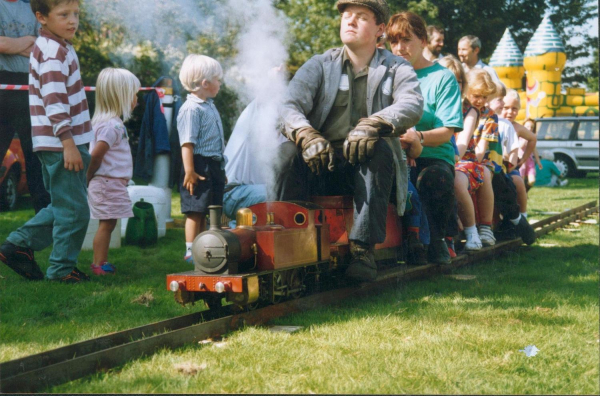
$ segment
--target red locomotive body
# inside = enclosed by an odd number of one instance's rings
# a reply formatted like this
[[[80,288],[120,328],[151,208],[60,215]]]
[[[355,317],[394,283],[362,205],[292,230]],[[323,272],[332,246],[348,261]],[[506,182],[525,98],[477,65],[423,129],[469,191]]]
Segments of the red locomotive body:
[[[211,223],[210,229],[200,234],[194,241],[192,252],[195,267],[193,271],[167,275],[167,287],[174,292],[177,302],[184,304],[202,299],[211,307],[220,304],[222,297],[242,306],[258,303],[276,303],[282,299],[299,297],[312,285],[318,283],[321,275],[334,274],[349,263],[349,235],[353,221],[353,203],[351,197],[336,196],[332,197],[314,197],[313,202],[266,202],[239,210],[236,229],[221,228],[217,219],[221,219],[220,210],[212,208],[210,213]],[[386,238],[384,243],[376,245],[375,260],[390,260],[395,262],[402,242],[400,218],[396,214],[396,209],[391,203],[388,207]]]

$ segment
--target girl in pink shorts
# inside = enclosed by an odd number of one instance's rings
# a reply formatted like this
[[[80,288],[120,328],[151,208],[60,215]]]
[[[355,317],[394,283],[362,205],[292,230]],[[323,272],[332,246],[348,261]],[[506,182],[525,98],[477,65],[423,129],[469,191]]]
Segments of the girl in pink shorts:
[[[91,160],[87,173],[88,189],[88,202],[90,209],[91,219],[99,219],[99,226],[93,242],[94,257],[91,267],[94,274],[99,275],[113,274],[117,269],[107,259],[111,233],[114,229],[119,218],[133,217],[132,204],[126,188],[133,172],[133,162],[126,129],[123,122],[128,119],[137,103],[137,93],[141,85],[137,77],[126,69],[108,68],[101,71],[98,77],[96,87],[96,107],[92,122],[95,137],[90,144]]]

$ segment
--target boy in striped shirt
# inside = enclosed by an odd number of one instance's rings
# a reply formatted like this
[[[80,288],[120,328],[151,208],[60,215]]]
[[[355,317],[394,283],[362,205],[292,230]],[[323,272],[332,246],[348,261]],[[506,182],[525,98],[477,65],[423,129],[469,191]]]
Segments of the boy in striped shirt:
[[[87,201],[86,171],[90,158],[86,145],[93,137],[86,97],[79,69],[79,62],[71,42],[77,30],[79,21],[79,0],[31,0],[30,5],[38,21],[42,26],[30,58],[29,95],[33,148],[42,163],[44,183],[51,197],[51,204],[39,212],[23,226],[11,233],[0,248],[0,259],[16,272],[30,280],[40,280],[44,277],[34,258],[33,251],[39,251],[53,244],[46,275],[48,279],[70,283],[77,283],[90,278],[76,268],[77,260],[86,232],[90,216]]]

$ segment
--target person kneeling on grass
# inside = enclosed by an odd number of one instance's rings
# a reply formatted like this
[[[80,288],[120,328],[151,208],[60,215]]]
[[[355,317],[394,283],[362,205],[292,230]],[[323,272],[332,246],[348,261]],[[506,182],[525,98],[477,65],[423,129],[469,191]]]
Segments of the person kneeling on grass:
[[[90,143],[91,161],[87,172],[88,190],[88,200],[91,218],[99,220],[99,226],[93,242],[94,258],[90,267],[94,274],[99,275],[113,274],[117,269],[107,261],[111,234],[115,227],[118,219],[133,217],[132,203],[127,190],[127,186],[133,172],[132,156],[126,129],[122,121],[128,120],[137,102],[137,93],[140,87],[140,80],[130,72],[124,69],[107,68],[103,70],[98,77],[96,85],[96,108],[92,123],[94,130],[94,140]]]
[[[546,150],[541,153],[541,159],[542,169],[536,163],[536,176],[535,187],[555,187],[564,186],[568,184],[568,179],[560,179],[561,172],[553,161],[554,161],[554,154],[550,151]]]

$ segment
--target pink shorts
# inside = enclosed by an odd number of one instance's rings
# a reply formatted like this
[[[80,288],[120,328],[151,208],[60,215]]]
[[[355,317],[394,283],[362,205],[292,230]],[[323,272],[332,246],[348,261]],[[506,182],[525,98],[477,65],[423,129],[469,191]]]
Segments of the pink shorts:
[[[133,217],[132,207],[132,203],[127,190],[127,180],[118,178],[113,178],[102,176],[95,176],[90,182],[88,188],[88,204],[90,208],[91,219],[107,220],[111,219],[128,218]]]
[[[531,157],[527,159],[527,161],[520,167],[519,171],[522,178],[525,179],[526,177],[529,178],[535,179],[536,173],[535,162],[533,158],[534,157]]]

